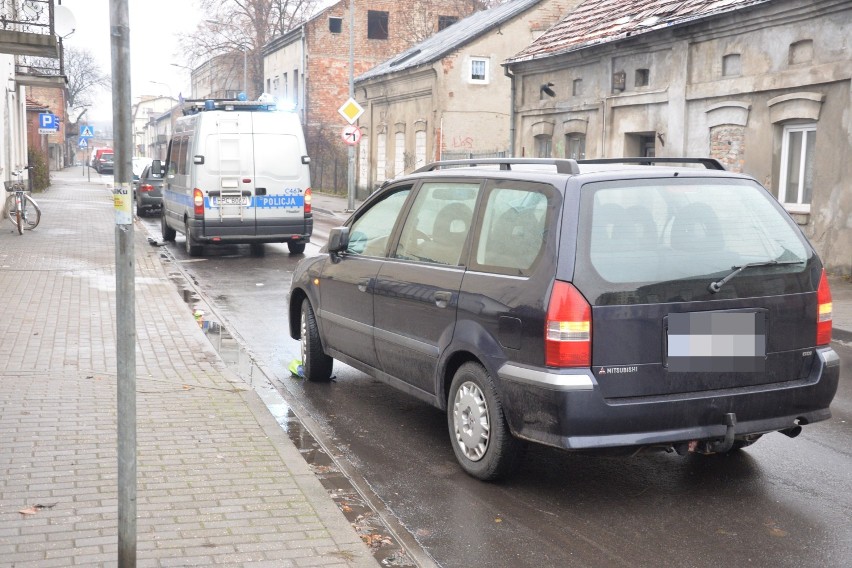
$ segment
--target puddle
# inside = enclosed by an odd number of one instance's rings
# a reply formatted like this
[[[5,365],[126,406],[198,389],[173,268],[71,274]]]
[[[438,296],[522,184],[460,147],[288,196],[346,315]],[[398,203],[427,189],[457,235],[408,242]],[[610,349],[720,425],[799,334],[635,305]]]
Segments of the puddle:
[[[383,566],[402,568],[416,568],[417,564],[412,560],[381,519],[338,467],[335,462],[317,441],[287,404],[278,396],[279,403],[270,403],[264,396],[268,409],[296,447],[324,488],[370,550],[374,558]],[[270,387],[270,382],[256,364],[252,357],[220,322],[213,319],[210,309],[194,290],[187,289],[184,274],[172,272],[169,277],[177,287],[182,297],[201,328],[226,365],[242,379],[255,388]]]

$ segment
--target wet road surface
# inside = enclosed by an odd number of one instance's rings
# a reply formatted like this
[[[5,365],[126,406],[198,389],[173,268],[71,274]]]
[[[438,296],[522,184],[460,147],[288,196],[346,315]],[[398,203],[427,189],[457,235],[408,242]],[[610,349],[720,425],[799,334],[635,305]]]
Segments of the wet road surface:
[[[247,246],[207,248],[203,259],[186,258],[181,238],[167,250],[237,339],[271,376],[273,384],[289,400],[344,471],[377,496],[383,513],[399,523],[393,530],[406,531],[441,567],[484,566],[528,567],[539,566],[852,566],[852,346],[835,344],[842,361],[841,384],[830,421],[808,426],[796,440],[779,434],[768,435],[748,449],[731,456],[680,456],[662,453],[643,454],[630,458],[574,455],[538,446],[529,447],[523,466],[511,480],[496,484],[480,483],[461,472],[452,453],[444,414],[336,361],[335,382],[315,385],[291,376],[286,367],[298,354],[298,345],[286,332],[286,298],[293,269],[302,255],[289,255],[284,245],[267,245],[264,256],[252,257]],[[316,241],[338,221],[317,215]],[[249,365],[236,361],[243,374],[254,372]],[[145,221],[158,238],[156,219]],[[311,243],[305,254],[317,254],[318,244]]]

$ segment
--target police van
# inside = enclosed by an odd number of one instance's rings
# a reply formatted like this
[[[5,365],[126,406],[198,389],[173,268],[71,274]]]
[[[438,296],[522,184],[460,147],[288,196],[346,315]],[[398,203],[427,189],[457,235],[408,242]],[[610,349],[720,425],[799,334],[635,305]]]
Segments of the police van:
[[[174,241],[177,233],[184,234],[186,252],[191,256],[200,256],[204,245],[241,243],[250,244],[253,253],[263,253],[263,243],[287,243],[290,252],[296,254],[303,252],[312,232],[311,196],[309,162],[302,128],[296,113],[278,110],[273,102],[207,99],[184,101],[183,115],[176,122],[164,166],[156,160],[154,168],[164,170],[162,229],[163,241]]]

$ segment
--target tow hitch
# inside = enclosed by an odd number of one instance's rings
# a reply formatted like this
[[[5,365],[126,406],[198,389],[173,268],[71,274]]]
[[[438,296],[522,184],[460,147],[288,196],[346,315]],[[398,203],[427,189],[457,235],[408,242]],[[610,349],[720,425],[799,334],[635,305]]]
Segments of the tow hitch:
[[[726,427],[725,437],[722,440],[713,442],[707,441],[704,449],[705,453],[725,453],[732,449],[734,443],[735,427],[737,421],[735,413],[727,413],[724,420]]]

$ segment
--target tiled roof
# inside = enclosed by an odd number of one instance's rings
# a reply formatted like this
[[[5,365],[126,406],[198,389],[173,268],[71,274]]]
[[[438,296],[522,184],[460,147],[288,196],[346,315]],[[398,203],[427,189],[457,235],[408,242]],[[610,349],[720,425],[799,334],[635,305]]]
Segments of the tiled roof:
[[[378,65],[356,78],[356,82],[414,67],[435,62],[485,33],[497,27],[538,4],[542,0],[510,0],[505,3],[487,10],[477,12],[451,25],[427,39]]]
[[[772,0],[652,0],[646,1],[624,0],[586,0],[557,24],[520,52],[506,61],[511,63],[547,57],[646,33],[663,28],[768,2]]]

